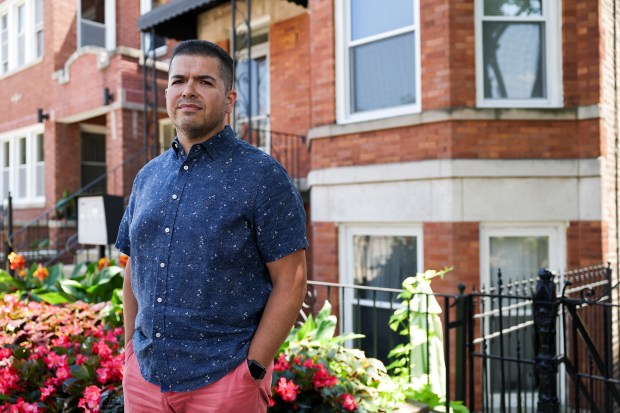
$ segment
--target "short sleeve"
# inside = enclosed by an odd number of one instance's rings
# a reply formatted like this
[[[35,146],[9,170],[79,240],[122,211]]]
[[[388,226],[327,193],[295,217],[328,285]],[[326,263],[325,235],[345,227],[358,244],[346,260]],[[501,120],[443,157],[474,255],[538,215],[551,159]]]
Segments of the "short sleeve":
[[[133,214],[135,203],[135,187],[132,191],[127,208],[126,208],[121,221],[118,232],[117,239],[115,243],[115,247],[121,252],[126,255],[131,256],[131,246],[129,234],[129,230]]]
[[[256,238],[259,250],[265,262],[275,261],[298,250],[308,248],[308,242],[306,236],[306,220],[303,202],[297,189],[282,167],[275,162],[272,167],[258,184],[254,213]]]

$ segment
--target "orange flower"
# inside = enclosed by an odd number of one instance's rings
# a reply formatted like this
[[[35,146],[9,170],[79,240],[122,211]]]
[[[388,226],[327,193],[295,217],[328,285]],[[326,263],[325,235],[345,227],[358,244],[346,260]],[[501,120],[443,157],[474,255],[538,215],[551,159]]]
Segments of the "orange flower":
[[[43,281],[49,276],[49,273],[46,267],[42,266],[39,262],[38,267],[33,274],[33,276]]]
[[[22,255],[14,253],[16,252],[11,252],[8,256],[9,261],[10,263],[10,267],[12,270],[16,270],[18,271],[24,269],[25,265],[25,259]]]
[[[100,258],[98,262],[98,270],[102,270],[104,267],[108,267],[110,265],[110,261],[105,257],[101,258]]]
[[[128,257],[129,258],[126,254],[121,253],[119,257],[119,262],[122,267],[125,267],[128,261]]]

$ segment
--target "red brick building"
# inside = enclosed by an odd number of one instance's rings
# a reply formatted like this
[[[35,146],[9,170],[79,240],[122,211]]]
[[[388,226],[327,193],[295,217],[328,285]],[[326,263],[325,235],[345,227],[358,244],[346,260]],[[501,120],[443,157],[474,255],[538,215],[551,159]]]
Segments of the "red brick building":
[[[91,191],[97,193],[128,194],[132,177],[124,177],[123,168],[137,168],[125,162],[144,153],[143,120],[144,102],[141,45],[141,36],[136,27],[141,11],[140,2],[122,2],[114,0],[18,0],[0,1],[0,85],[0,97],[3,109],[0,113],[0,143],[2,178],[0,182],[0,197],[5,205],[9,190],[13,198],[16,227],[52,208],[65,192],[72,193],[107,173],[107,177],[92,184]]]
[[[267,151],[280,133],[308,137],[300,155],[302,168],[292,172],[307,203],[310,241],[309,275],[312,280],[355,285],[398,288],[405,276],[428,269],[455,268],[446,278],[432,282],[435,291],[456,294],[458,282],[469,289],[494,284],[500,267],[505,282],[534,277],[541,267],[563,270],[610,262],[616,281],[618,272],[619,181],[617,15],[612,0],[603,0],[587,5],[583,2],[544,0],[525,2],[509,0],[406,0],[379,2],[350,0],[268,1],[203,1],[174,1],[140,18],[139,29],[175,39],[198,38],[214,41],[232,51],[237,61],[237,88],[242,96],[231,121],[241,133],[249,115]],[[379,293],[377,306],[368,294],[359,301],[344,296],[340,316],[345,329],[372,335],[372,323],[387,324],[391,306],[388,295]],[[390,347],[387,338],[379,338],[378,354],[384,357]],[[248,49],[251,56],[252,77],[248,79]]]

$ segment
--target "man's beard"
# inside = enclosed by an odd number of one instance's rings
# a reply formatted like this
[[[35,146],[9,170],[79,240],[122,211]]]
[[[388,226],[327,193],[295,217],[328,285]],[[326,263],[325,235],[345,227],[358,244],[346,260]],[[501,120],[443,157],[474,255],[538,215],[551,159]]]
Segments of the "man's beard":
[[[178,132],[187,138],[189,141],[196,142],[201,142],[209,138],[220,130],[215,128],[220,128],[222,123],[226,116],[225,107],[219,114],[211,113],[211,115],[205,119],[204,118],[199,121],[190,117],[186,117],[179,121],[173,123]]]

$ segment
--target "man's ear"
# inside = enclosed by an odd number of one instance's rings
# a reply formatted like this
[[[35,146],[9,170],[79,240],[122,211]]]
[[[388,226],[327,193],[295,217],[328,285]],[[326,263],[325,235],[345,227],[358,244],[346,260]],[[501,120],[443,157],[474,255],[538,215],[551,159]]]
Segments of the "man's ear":
[[[230,114],[231,113],[232,113],[235,102],[236,102],[237,94],[236,90],[232,89],[227,93],[226,98],[226,113]]]

